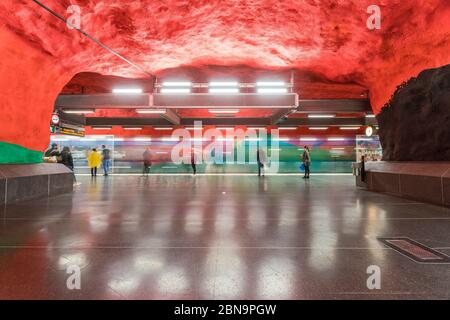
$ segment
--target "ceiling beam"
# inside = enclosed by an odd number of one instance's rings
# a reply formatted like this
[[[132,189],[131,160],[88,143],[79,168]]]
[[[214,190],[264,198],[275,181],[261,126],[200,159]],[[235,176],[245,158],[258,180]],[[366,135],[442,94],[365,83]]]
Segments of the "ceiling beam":
[[[299,105],[297,111],[299,113],[310,113],[314,112],[318,113],[323,112],[328,112],[343,113],[348,112],[350,113],[355,112],[368,113],[372,113],[372,110],[370,102],[368,99],[299,99]]]
[[[166,109],[166,112],[163,114],[161,114],[161,117],[165,119],[174,125],[179,125],[181,121],[180,117],[174,110],[170,109]]]
[[[193,126],[195,121],[201,121],[202,125],[227,126],[268,126],[273,125],[270,118],[237,118],[231,117],[229,118],[182,118],[178,125],[189,126]],[[133,125],[166,126],[173,126],[174,124],[166,119],[160,118],[115,118],[93,117],[86,117],[86,126],[111,126],[116,125],[120,126]],[[300,118],[289,118],[281,124],[285,126],[343,126],[347,125],[352,126],[364,126],[368,124],[363,116],[359,118],[342,118],[322,119]]]

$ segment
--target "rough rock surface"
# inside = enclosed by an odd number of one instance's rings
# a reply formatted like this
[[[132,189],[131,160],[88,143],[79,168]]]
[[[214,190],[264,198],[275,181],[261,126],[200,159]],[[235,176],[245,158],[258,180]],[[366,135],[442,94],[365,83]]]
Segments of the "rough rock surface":
[[[391,99],[377,116],[380,126],[379,134],[383,148],[383,154],[384,160],[393,161],[450,161],[450,65],[439,68],[426,70],[420,73],[417,78],[413,78],[399,87]]]
[[[68,18],[67,8],[71,5],[79,5],[81,9],[81,28],[152,74],[164,74],[181,67],[206,73],[218,66],[254,68],[279,71],[291,69],[316,77],[315,87],[324,92],[324,96],[331,96],[335,85],[356,85],[369,90],[374,111],[378,112],[395,90],[396,86],[427,68],[434,68],[450,63],[450,2],[446,0],[379,0],[377,4],[381,7],[382,21],[381,30],[369,30],[366,26],[368,6],[374,4],[372,0],[285,0],[120,0],[39,0],[57,13]],[[1,0],[0,5],[0,82],[0,127],[0,141],[6,141],[37,150],[44,149],[49,140],[48,122],[41,119],[50,119],[54,98],[73,76],[81,72],[88,72],[132,78],[145,78],[146,76],[92,42],[29,0]]]

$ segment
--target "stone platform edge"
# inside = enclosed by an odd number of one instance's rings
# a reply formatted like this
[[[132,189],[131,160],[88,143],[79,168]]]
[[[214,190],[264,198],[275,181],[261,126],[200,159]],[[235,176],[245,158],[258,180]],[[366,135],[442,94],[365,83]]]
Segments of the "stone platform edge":
[[[0,164],[0,203],[4,204],[36,199],[40,198],[53,196],[73,191],[73,173],[68,168],[61,164],[45,163],[37,164]]]
[[[365,182],[361,181],[361,176],[356,176],[356,182],[357,186],[365,188],[371,191],[387,193],[413,200],[441,205],[450,207],[450,162],[394,162],[381,161],[377,162],[365,162],[366,174]]]

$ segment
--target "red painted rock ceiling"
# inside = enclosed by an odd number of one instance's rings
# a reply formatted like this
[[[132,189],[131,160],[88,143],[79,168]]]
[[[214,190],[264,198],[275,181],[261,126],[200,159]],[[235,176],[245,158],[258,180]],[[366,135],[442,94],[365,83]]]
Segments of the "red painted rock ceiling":
[[[122,1],[104,0],[100,1],[80,0],[40,0],[44,4],[65,17],[71,16],[66,11],[68,6],[75,4],[81,7],[81,28],[149,72],[161,76],[186,74],[204,81],[217,74],[233,74],[238,77],[251,78],[264,70],[282,72],[293,69],[298,80],[296,87],[300,94],[308,98],[321,97],[356,97],[368,89],[375,113],[385,104],[399,84],[427,68],[437,67],[450,63],[450,0],[285,0],[213,0],[179,1],[138,0]],[[66,25],[30,0],[1,0],[0,6],[0,52],[2,56],[0,82],[11,87],[10,94],[23,90],[34,90],[25,97],[36,101],[34,108],[41,109],[45,117],[51,113],[52,101],[70,79],[79,72],[89,72],[95,78],[94,73],[131,78],[143,78],[148,77],[127,64],[74,30],[69,30]],[[377,4],[381,9],[381,29],[371,31],[366,26],[368,5]],[[8,106],[30,110],[29,103],[9,101],[3,87],[0,93],[4,98],[0,105],[2,115]],[[5,129],[0,140],[14,140],[15,130]],[[40,126],[36,131],[36,140],[27,144],[40,147],[46,143],[36,141],[43,134]],[[75,79],[70,85],[74,88],[84,80]]]

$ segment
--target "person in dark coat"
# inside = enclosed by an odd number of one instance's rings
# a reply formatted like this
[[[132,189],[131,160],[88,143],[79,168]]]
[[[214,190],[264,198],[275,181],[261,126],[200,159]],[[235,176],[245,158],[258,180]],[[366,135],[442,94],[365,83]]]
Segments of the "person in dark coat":
[[[302,162],[305,168],[305,174],[303,178],[305,179],[309,179],[310,177],[310,167],[311,161],[310,150],[308,146],[304,146],[304,151],[302,155]]]
[[[143,162],[144,166],[143,171],[143,175],[147,175],[150,173],[150,169],[152,164],[151,153],[151,151],[149,147],[147,147],[143,154]]]
[[[73,158],[70,150],[69,147],[65,146],[62,151],[60,155],[60,159],[58,162],[63,164],[71,170],[73,171],[74,169]]]

